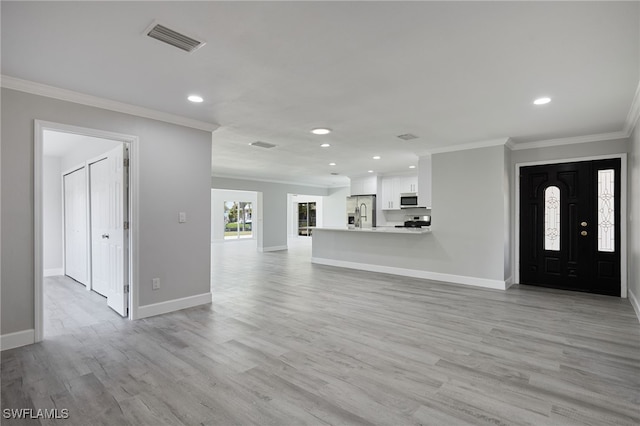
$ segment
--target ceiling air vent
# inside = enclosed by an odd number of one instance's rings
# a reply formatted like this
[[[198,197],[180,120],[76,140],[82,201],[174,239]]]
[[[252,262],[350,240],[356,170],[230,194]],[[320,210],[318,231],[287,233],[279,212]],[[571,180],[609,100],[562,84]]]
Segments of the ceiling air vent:
[[[331,175],[335,176],[339,175],[339,173],[333,172],[332,171]]]
[[[158,23],[154,22],[145,32],[146,35],[150,37],[185,51],[191,53],[203,46],[204,46],[205,42],[178,32]]]
[[[406,141],[418,138],[419,137],[413,134],[408,133],[406,134],[398,135],[397,137],[401,139]]]
[[[277,146],[275,145],[270,143],[259,141],[254,142],[250,143],[251,146],[255,146],[263,148],[268,148],[266,149],[272,148]]]

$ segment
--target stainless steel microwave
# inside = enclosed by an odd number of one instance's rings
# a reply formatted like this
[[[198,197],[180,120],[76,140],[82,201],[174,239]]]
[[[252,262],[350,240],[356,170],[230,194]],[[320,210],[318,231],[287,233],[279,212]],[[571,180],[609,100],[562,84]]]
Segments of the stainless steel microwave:
[[[411,194],[401,194],[400,197],[400,207],[403,208],[409,208],[418,207],[418,198],[417,194],[413,193],[409,193]]]

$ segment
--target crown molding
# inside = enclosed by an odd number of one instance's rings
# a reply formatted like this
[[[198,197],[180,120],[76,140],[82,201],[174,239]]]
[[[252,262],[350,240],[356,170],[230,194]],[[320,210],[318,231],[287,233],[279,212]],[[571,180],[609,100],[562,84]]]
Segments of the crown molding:
[[[505,146],[511,147],[513,143],[510,138],[506,137],[507,138],[502,138],[469,143],[436,148],[430,149],[425,150],[426,154],[436,154],[459,151],[481,148],[497,146]]]
[[[325,189],[332,188],[338,188],[349,187],[349,185],[340,184],[336,185],[325,185],[309,183],[302,183],[293,181],[279,180],[265,178],[265,179],[254,177],[249,178],[235,175],[227,174],[222,174],[212,173],[212,178],[217,178],[238,180],[245,181],[267,183],[273,183],[278,184],[299,186]],[[212,188],[215,189],[225,189],[223,188]]]
[[[624,130],[629,138],[637,124],[640,117],[640,82],[639,82],[628,114],[625,122],[625,126]]]
[[[165,122],[196,129],[212,132],[216,130],[219,126],[218,124],[201,121],[173,114],[95,96],[21,79],[4,75],[0,75],[0,86],[4,88],[84,105],[122,113]]]
[[[600,134],[586,135],[573,137],[553,139],[537,141],[518,143],[513,144],[512,150],[522,150],[567,145],[593,142],[620,139],[624,139],[629,137],[630,133],[628,134],[624,131],[619,131],[617,132],[613,132]]]

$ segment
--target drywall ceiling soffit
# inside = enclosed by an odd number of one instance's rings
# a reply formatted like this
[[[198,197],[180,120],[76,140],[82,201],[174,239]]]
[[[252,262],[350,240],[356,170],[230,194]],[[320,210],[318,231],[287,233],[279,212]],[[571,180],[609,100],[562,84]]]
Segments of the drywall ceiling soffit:
[[[516,144],[625,132],[640,74],[639,2],[113,2],[2,2],[2,74],[205,123],[220,123],[220,128],[213,133],[213,170],[221,174],[329,185],[331,180],[372,170],[383,173],[406,170],[422,152],[511,136]],[[141,35],[153,20],[196,34],[208,42],[191,55]],[[277,145],[272,154],[259,153],[248,143],[260,140]],[[543,109],[531,106],[532,98],[546,94],[554,100]],[[310,128],[327,125],[335,131],[324,138],[309,134]],[[206,98],[202,105],[190,104],[185,98],[194,91]],[[414,133],[419,138],[403,142],[397,135]],[[331,142],[331,149],[319,149],[320,142]]]

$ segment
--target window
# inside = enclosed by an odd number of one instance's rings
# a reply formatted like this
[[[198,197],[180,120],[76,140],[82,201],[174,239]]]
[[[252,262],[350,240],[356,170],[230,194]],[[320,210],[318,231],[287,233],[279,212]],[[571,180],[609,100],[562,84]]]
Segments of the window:
[[[550,186],[545,189],[545,201],[544,212],[545,210],[544,224],[545,242],[544,246],[545,250],[556,251],[560,251],[560,189],[556,186]]]
[[[613,168],[606,170],[598,170],[598,212],[597,216],[598,230],[598,251],[605,252],[615,252],[615,230],[614,215],[615,211],[614,206],[614,180],[615,176]]]
[[[224,238],[227,239],[253,238],[252,227],[252,203],[248,202],[234,201],[224,201],[224,219],[225,227]]]

